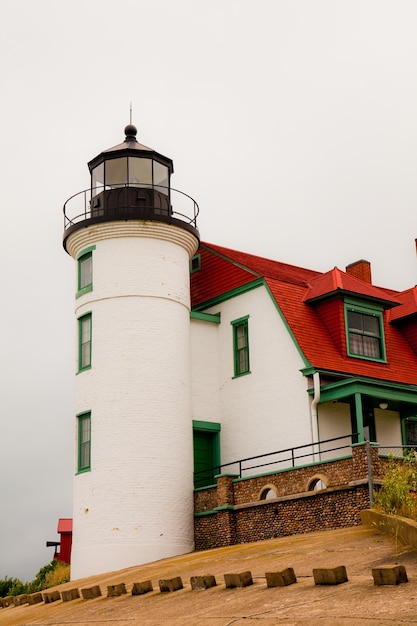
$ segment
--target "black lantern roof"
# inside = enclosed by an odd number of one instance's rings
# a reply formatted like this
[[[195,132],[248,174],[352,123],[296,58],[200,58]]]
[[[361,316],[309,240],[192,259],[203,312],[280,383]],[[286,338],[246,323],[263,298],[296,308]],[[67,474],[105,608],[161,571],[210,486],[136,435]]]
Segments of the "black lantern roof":
[[[174,172],[173,161],[169,158],[144,145],[139,143],[136,138],[137,133],[137,129],[134,125],[130,124],[124,128],[125,138],[124,142],[113,147],[103,151],[89,162],[88,165],[90,172],[101,163],[107,160],[124,156],[129,156],[147,158],[151,158],[168,167],[170,175]]]

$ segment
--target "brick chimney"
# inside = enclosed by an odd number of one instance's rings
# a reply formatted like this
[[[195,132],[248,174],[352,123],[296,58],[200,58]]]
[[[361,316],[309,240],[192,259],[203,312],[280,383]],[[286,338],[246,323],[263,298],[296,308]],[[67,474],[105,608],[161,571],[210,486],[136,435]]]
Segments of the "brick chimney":
[[[371,270],[371,266],[370,262],[362,259],[350,264],[346,268],[346,273],[367,283],[372,284]]]

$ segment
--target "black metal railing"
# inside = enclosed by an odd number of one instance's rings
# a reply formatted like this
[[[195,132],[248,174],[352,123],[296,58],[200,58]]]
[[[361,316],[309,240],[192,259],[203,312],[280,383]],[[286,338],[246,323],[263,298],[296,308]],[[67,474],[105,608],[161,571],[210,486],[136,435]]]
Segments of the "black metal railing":
[[[64,222],[64,232],[86,220],[102,219],[119,217],[123,219],[144,219],[161,217],[167,219],[178,220],[197,229],[197,217],[199,213],[199,207],[195,200],[182,191],[160,185],[131,185],[121,184],[110,187],[102,186],[83,190],[70,197],[63,206]],[[110,200],[110,194],[119,192],[123,192],[113,204]],[[174,211],[172,204],[172,200],[182,207],[182,212]],[[132,192],[136,193],[138,197],[134,201]]]
[[[215,484],[214,476],[223,473],[231,473],[241,478],[250,471],[257,470],[268,467],[267,471],[271,471],[297,467],[298,465],[318,463],[331,458],[337,458],[333,454],[344,450],[345,454],[339,456],[348,456],[351,452],[351,448],[352,444],[357,443],[358,433],[353,433],[348,435],[285,449],[273,452],[237,460],[229,463],[219,465],[203,470],[194,473],[194,484],[195,488],[203,487],[211,484]],[[345,441],[344,445],[332,445],[341,441]],[[299,462],[303,459],[303,463]]]

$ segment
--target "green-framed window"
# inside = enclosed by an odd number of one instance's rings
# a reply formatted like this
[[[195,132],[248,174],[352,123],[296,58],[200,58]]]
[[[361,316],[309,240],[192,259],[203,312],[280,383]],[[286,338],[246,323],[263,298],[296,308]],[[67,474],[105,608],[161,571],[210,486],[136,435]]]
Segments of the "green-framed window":
[[[375,309],[348,303],[345,303],[345,314],[347,341],[347,351],[349,356],[378,361],[385,361],[385,352],[382,310]]]
[[[413,417],[408,417],[402,420],[402,435],[403,445],[417,445],[417,416],[411,416]]]
[[[85,412],[77,416],[78,426],[78,448],[77,471],[82,472],[87,471],[91,469],[91,412]]]
[[[250,373],[249,352],[249,333],[248,322],[249,316],[245,316],[231,322],[233,331],[233,341],[234,363],[234,376],[236,377]]]
[[[82,371],[91,367],[92,343],[92,314],[89,312],[78,319],[78,371]]]
[[[201,268],[201,258],[200,254],[196,254],[198,255],[193,256],[190,261],[190,273],[198,272]]]
[[[91,246],[80,253],[77,257],[77,297],[93,289],[93,251],[96,246]]]
[[[199,488],[215,484],[216,482],[214,477],[220,472],[220,435],[221,425],[218,423],[193,420],[193,441],[194,463],[194,487]]]

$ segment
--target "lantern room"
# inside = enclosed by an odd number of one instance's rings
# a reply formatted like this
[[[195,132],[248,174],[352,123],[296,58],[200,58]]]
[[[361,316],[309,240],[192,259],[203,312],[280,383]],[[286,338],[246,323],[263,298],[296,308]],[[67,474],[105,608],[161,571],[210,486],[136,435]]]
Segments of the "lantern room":
[[[75,231],[90,224],[119,220],[155,220],[169,223],[187,229],[199,238],[196,221],[199,209],[197,203],[188,195],[171,188],[171,176],[174,170],[172,160],[150,148],[139,143],[136,138],[137,130],[134,125],[130,124],[124,128],[125,138],[122,143],[102,152],[88,163],[91,179],[90,187],[68,199],[64,206],[64,248],[70,234]],[[173,210],[173,196],[180,209],[178,212]]]
[[[137,214],[138,208],[145,218],[147,213],[158,215],[170,215],[172,211],[170,201],[170,177],[173,172],[173,165],[172,160],[137,142],[136,138],[137,130],[135,126],[129,124],[125,129],[126,138],[123,143],[103,152],[87,164],[91,174],[91,204],[92,216],[116,214],[121,213],[125,217],[126,213]]]

